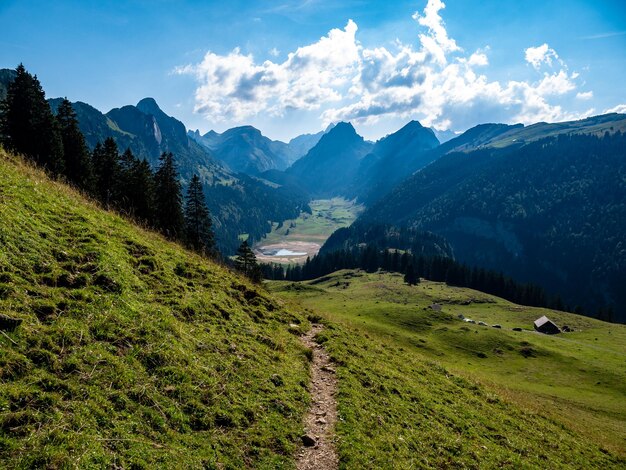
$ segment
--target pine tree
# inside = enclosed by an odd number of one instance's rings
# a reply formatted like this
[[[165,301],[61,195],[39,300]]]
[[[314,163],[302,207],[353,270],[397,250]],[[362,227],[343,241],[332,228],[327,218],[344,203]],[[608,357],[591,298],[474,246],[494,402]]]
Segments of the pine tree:
[[[178,171],[175,163],[173,154],[169,152],[161,154],[160,161],[160,165],[155,175],[155,194],[156,226],[164,235],[171,239],[181,239],[184,233],[184,217],[182,207],[182,197]]]
[[[255,282],[260,282],[262,275],[262,273],[255,256],[247,241],[243,241],[237,251],[237,255],[234,262],[235,268]]]
[[[83,135],[79,128],[76,114],[70,101],[65,98],[59,107],[57,113],[57,119],[63,144],[65,164],[65,174],[70,181],[86,191],[92,191],[94,182],[93,179],[93,169],[90,154]]]
[[[210,255],[214,253],[215,249],[215,242],[209,210],[206,205],[205,198],[199,176],[194,174],[188,188],[184,215],[185,217],[185,237],[186,241],[193,249],[202,253]]]
[[[408,263],[404,277],[404,282],[406,282],[409,286],[416,285],[419,283],[419,279],[415,271],[414,267],[412,263]]]
[[[119,168],[120,172],[115,191],[117,195],[119,208],[130,215],[137,220],[153,225],[154,221],[155,187],[154,175],[148,163],[145,159],[141,160],[135,157],[131,150],[127,149],[119,158]]]
[[[134,217],[150,225],[155,225],[155,179],[154,174],[149,164],[146,159],[140,160],[136,159],[131,170],[130,178],[130,182],[133,213]]]
[[[117,145],[113,139],[109,137],[105,141],[103,146],[99,142],[94,149],[93,156],[93,163],[95,178],[95,194],[105,207],[109,208],[119,201],[118,191],[120,180],[121,171],[119,163],[119,154]]]
[[[15,80],[7,87],[7,94],[0,111],[0,135],[4,144],[8,149],[23,154],[56,175],[62,174],[64,168],[63,147],[58,124],[45,98],[45,94],[37,77],[27,72],[21,63],[16,69],[17,74]]]

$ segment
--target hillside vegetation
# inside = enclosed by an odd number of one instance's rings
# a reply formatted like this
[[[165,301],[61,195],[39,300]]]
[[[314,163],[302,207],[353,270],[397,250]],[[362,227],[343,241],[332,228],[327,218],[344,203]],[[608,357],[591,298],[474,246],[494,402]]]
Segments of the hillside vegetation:
[[[293,455],[302,430],[301,419],[308,402],[308,359],[296,336],[289,333],[290,324],[307,324],[256,287],[223,268],[101,209],[64,185],[51,182],[43,174],[0,149],[0,313],[23,321],[16,330],[0,337],[0,468],[272,468],[293,466]]]
[[[271,282],[272,291],[309,309],[311,315],[319,315],[329,326],[319,337],[338,365],[339,453],[343,468],[623,468],[626,464],[626,405],[626,328],[571,314],[521,306],[479,292],[426,281],[411,287],[403,283],[401,275],[355,271],[343,271],[303,283]],[[562,326],[566,324],[576,331],[551,337],[532,332],[532,321],[545,314]],[[490,324],[501,324],[501,329],[467,323],[456,317],[460,315]],[[511,331],[518,326],[526,331]]]
[[[538,283],[550,294],[559,294],[570,307],[580,306],[586,313],[617,322],[626,322],[626,292],[623,288],[626,282],[626,250],[623,245],[626,238],[626,180],[625,135],[619,132],[607,133],[603,136],[573,135],[543,139],[523,146],[450,153],[405,180],[379,202],[364,212],[357,222],[363,231],[364,224],[385,223],[431,231],[445,238],[452,246],[457,260],[475,266],[502,271],[519,281]]]

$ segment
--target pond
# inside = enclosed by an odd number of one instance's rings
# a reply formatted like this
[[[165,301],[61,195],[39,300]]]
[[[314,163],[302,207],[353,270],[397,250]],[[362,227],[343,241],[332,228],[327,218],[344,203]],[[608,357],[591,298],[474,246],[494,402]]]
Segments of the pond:
[[[295,263],[301,263],[305,262],[307,257],[313,257],[320,250],[320,245],[316,243],[299,241],[283,241],[282,243],[278,243],[261,246],[257,246],[253,249],[258,260],[262,262],[274,262],[290,264]]]

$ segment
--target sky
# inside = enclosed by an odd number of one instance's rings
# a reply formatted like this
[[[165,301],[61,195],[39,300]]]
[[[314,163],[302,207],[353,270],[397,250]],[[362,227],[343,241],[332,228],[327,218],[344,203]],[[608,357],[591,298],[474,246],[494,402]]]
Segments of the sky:
[[[84,101],[105,112],[149,96],[155,98],[165,112],[183,121],[189,129],[222,131],[235,126],[252,124],[273,139],[287,140],[303,133],[315,133],[334,121],[350,121],[362,136],[374,140],[394,131],[412,119],[439,130],[460,132],[483,122],[525,123],[566,121],[606,112],[626,112],[626,3],[622,0],[459,0],[377,1],[360,0],[246,1],[136,0],[127,2],[107,0],[0,0],[0,68],[14,68],[21,62],[40,79],[48,97],[66,96],[73,101]]]

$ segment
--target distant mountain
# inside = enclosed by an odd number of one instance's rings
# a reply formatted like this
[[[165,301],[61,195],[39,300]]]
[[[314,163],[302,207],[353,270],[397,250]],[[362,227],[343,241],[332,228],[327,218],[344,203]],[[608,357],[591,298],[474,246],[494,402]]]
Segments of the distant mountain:
[[[130,105],[113,109],[105,114],[85,103],[80,102],[72,103],[79,121],[79,125],[86,138],[88,145],[92,148],[98,143],[111,136],[116,142],[121,152],[128,148],[141,158],[146,158],[155,168],[161,153],[170,152],[175,154],[181,175],[186,182],[193,173],[199,172],[205,181],[230,179],[231,175],[202,147],[187,137],[184,124],[163,112],[153,98],[145,98],[135,106]],[[49,99],[52,110],[56,111],[62,100],[61,98]]]
[[[379,140],[374,146],[371,152],[361,162],[354,184],[354,192],[365,204],[370,204],[384,195],[395,185],[403,179],[432,162],[438,155],[429,151],[439,146],[439,142],[432,130],[424,127],[418,121],[411,121],[398,131]]]
[[[272,140],[266,137],[257,129],[251,126],[243,126],[230,129],[221,134],[212,131],[200,137],[197,132],[190,132],[189,136],[202,145],[211,150],[214,156],[229,167],[232,171],[245,173],[251,175],[257,175],[265,171],[273,169],[285,170],[291,162],[295,160],[295,156],[289,145],[283,142]]]
[[[291,149],[293,154],[296,156],[296,160],[307,154],[310,149],[314,147],[325,133],[325,131],[321,131],[314,134],[304,134],[296,137],[290,140],[288,144]]]
[[[459,135],[452,131],[451,130],[439,131],[433,128],[431,128],[436,136],[440,143],[443,143],[448,141],[458,136]]]
[[[356,175],[363,157],[372,150],[372,145],[364,141],[363,137],[359,136],[350,123],[340,122],[320,139],[318,143],[303,157],[297,161],[285,172],[289,175],[295,177],[300,183],[302,187],[317,197],[324,197],[349,194],[350,186]]]
[[[293,164],[298,159],[307,154],[309,150],[313,148],[319,141],[323,135],[327,133],[335,127],[336,123],[332,123],[327,126],[325,130],[314,134],[304,134],[291,139],[288,144],[292,150],[293,155],[295,155],[295,159],[289,164]]]
[[[622,245],[626,237],[626,136],[618,131],[626,125],[626,115],[605,115],[574,123],[544,124],[529,127],[496,125],[479,126],[440,146],[454,150],[405,180],[360,217],[358,224],[387,223],[431,231],[446,238],[451,244],[457,259],[475,265],[504,271],[522,281],[532,281],[563,297],[571,305],[580,305],[591,311],[611,305],[616,309],[614,319],[626,322],[626,251]],[[536,139],[540,132],[562,134],[522,144],[512,136],[526,135],[525,141]],[[568,135],[561,133],[565,128],[573,132]],[[583,131],[592,135],[579,135]]]

